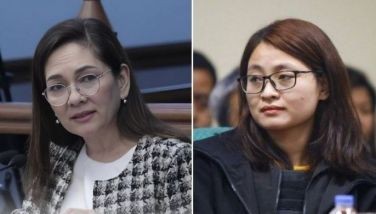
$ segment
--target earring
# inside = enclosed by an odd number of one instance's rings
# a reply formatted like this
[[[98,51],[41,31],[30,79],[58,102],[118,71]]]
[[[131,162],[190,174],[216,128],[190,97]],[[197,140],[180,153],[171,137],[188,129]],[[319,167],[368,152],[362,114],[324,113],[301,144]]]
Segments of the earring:
[[[126,98],[122,99],[123,104],[124,104],[128,101],[125,99]]]
[[[56,124],[60,124],[60,122],[56,117],[55,123],[56,121]]]

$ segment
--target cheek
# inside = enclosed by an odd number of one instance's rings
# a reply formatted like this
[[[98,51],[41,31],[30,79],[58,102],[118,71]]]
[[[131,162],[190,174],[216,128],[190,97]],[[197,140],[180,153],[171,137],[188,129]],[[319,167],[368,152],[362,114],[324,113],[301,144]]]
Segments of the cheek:
[[[59,118],[59,120],[66,120],[69,118],[66,118],[67,113],[65,112],[67,112],[65,107],[63,106],[57,107],[53,107],[51,106],[52,109],[55,115],[55,116]]]
[[[307,117],[313,116],[314,112],[315,113],[318,103],[318,97],[310,96],[307,93],[306,95],[302,95],[295,97],[290,98],[289,100],[288,96],[285,100],[285,102],[289,111],[296,113],[298,115],[302,114],[300,115]]]
[[[108,110],[110,109],[115,110],[119,108],[120,104],[120,93],[118,89],[115,85],[112,85],[108,87],[103,87],[103,89],[96,97],[95,103],[99,106],[103,107],[108,113],[110,113],[112,112]]]
[[[256,116],[258,103],[261,101],[258,97],[254,97],[250,95],[247,95],[247,104],[250,112],[253,117],[255,117]]]
[[[110,79],[112,80],[108,80],[101,82],[101,85],[99,90],[94,99],[103,102],[109,102],[108,104],[114,100],[118,98],[119,101],[120,99],[120,91],[119,87],[117,83],[114,79]]]

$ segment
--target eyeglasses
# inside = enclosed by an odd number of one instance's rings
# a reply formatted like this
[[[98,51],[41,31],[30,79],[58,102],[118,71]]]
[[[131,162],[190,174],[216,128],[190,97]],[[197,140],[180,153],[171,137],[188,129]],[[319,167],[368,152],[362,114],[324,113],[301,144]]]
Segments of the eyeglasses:
[[[261,93],[264,89],[266,85],[266,80],[269,80],[274,89],[278,91],[282,91],[293,88],[296,85],[297,75],[301,73],[310,73],[315,71],[280,71],[267,76],[257,75],[249,75],[238,78],[239,83],[240,82],[242,90],[246,93],[249,94],[256,94]]]
[[[104,75],[106,73],[111,71],[106,71],[99,74],[88,74],[78,77],[75,81],[74,86],[77,92],[81,95],[86,97],[91,96],[97,93],[100,87],[100,80]],[[62,106],[67,102],[71,92],[72,85],[68,86],[61,84],[54,84],[48,86],[43,92],[42,94],[46,99],[52,106]]]

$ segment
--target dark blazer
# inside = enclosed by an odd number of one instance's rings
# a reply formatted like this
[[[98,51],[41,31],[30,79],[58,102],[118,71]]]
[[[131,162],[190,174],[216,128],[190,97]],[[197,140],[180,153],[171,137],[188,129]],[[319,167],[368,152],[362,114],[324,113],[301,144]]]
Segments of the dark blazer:
[[[281,170],[276,167],[272,167],[268,172],[260,172],[252,169],[250,163],[245,157],[239,147],[234,146],[234,143],[240,139],[236,137],[236,130],[232,130],[210,138],[200,141],[194,143],[194,213],[199,214],[203,213],[208,214],[248,213],[257,214],[276,213],[281,175]],[[329,166],[322,161],[314,170],[310,180],[306,189],[304,208],[303,213],[308,214],[328,213],[334,206],[334,197],[338,194],[350,194],[354,195],[356,202],[356,209],[359,211],[376,211],[376,180],[360,176],[354,176],[354,178],[348,178],[336,179]],[[261,193],[262,197],[258,197]]]

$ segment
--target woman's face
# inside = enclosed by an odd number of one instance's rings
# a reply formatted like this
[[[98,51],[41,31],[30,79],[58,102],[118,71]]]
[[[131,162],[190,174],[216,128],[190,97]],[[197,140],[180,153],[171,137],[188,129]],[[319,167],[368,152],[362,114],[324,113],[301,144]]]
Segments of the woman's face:
[[[93,136],[104,131],[116,128],[116,117],[120,104],[120,98],[127,97],[129,88],[129,73],[127,65],[122,67],[119,77],[115,79],[109,67],[96,58],[92,53],[90,49],[82,45],[75,43],[67,43],[54,51],[48,58],[45,68],[45,72],[46,84],[52,94],[54,90],[61,88],[61,85],[68,86],[72,86],[67,90],[70,91],[65,103],[60,106],[51,106],[56,116],[65,129],[72,133],[84,137]],[[82,95],[88,81],[97,81],[94,77],[103,74],[99,79],[99,88],[93,95],[87,96]],[[80,87],[80,93],[78,93],[77,87]]]
[[[368,92],[366,88],[362,87],[354,87],[351,92],[354,105],[356,111],[360,120],[363,135],[367,141],[368,140],[369,140],[372,135],[374,127],[374,114],[372,105],[371,96]]]
[[[314,73],[297,73],[296,84],[293,88],[282,91],[277,91],[267,79],[266,85],[262,92],[258,94],[247,94],[247,100],[251,115],[259,125],[269,131],[277,130],[279,131],[299,127],[312,127],[314,115],[319,101],[327,98],[327,94],[318,83]],[[253,52],[249,60],[247,74],[267,76],[277,72],[286,71],[308,71],[312,70],[299,60],[268,44],[264,43],[260,43]]]

